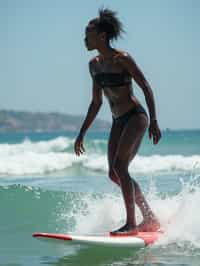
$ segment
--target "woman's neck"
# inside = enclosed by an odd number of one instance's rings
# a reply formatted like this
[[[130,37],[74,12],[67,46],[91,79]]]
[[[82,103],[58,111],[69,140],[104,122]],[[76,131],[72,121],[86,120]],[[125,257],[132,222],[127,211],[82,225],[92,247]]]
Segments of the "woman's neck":
[[[99,54],[104,60],[109,59],[113,56],[113,52],[115,51],[112,47],[108,46],[101,46],[103,47],[99,47],[98,50]]]

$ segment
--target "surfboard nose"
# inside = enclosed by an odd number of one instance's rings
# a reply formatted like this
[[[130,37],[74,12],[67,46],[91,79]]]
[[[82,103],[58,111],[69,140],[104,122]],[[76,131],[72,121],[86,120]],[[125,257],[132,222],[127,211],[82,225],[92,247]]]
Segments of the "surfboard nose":
[[[72,240],[72,237],[68,236],[69,235],[59,234],[45,233],[35,232],[37,233],[33,233],[32,236],[32,237],[37,238],[49,238],[63,240]]]

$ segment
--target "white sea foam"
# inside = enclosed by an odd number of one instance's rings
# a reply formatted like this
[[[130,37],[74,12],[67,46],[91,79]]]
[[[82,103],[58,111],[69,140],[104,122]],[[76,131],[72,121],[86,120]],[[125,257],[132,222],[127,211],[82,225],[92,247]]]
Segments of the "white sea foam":
[[[104,148],[98,147],[98,149],[94,149],[93,144],[96,144],[97,140],[91,141],[84,155],[77,157],[74,152],[73,149],[74,140],[66,137],[59,137],[53,140],[33,142],[28,139],[21,143],[17,144],[0,144],[0,175],[9,176],[46,174],[48,173],[66,170],[70,167],[72,170],[78,168],[86,169],[90,171],[95,171],[98,173],[102,172],[103,174],[108,172],[108,165],[107,156],[105,153]],[[200,155],[185,156],[179,155],[159,155],[143,156],[137,155],[131,163],[129,169],[131,173],[138,174],[143,174],[166,173],[178,171],[182,172],[187,171],[195,171],[200,172]]]
[[[28,152],[31,152],[39,154],[41,153],[56,152],[60,152],[69,147],[72,142],[72,140],[68,138],[63,137],[59,137],[53,140],[45,141],[32,142],[27,137],[22,143],[16,144],[0,144],[0,156],[10,156],[15,155],[24,154]]]
[[[162,206],[165,211],[160,214],[164,217],[166,217],[165,226],[166,233],[160,241],[160,244],[175,243],[181,247],[184,243],[188,243],[196,248],[200,248],[200,230],[199,226],[200,222],[200,214],[198,210],[200,203],[200,189],[199,185],[189,183],[184,184],[181,192],[177,195],[170,198],[164,199]]]
[[[177,155],[163,155],[165,156],[157,155],[152,155],[150,156],[136,156],[135,158],[130,165],[130,171],[138,173],[142,172],[143,173],[165,172],[178,171],[192,171],[196,169],[200,169],[200,156],[198,155],[187,156]]]
[[[165,232],[156,245],[161,246],[165,246],[171,244],[175,244],[180,247],[185,247],[185,244],[189,244],[189,248],[200,248],[200,230],[199,226],[200,220],[200,214],[198,210],[200,203],[200,189],[199,185],[193,185],[191,183],[184,184],[180,193],[173,196],[166,196],[165,198],[161,198],[156,191],[155,186],[151,184],[149,192],[146,197],[152,209],[160,221]],[[94,195],[86,194],[81,198],[82,204],[83,207],[78,209],[76,205],[71,210],[71,216],[74,217],[75,225],[74,233],[102,233],[121,227],[125,222],[125,210],[123,201],[120,193],[118,194],[111,194],[106,194],[94,197]],[[142,219],[139,209],[136,207],[136,212],[137,222],[140,223]]]
[[[67,138],[60,137],[54,140],[46,141],[32,142],[27,139],[22,143],[18,144],[0,144],[0,175],[24,175],[29,174],[48,173],[54,171],[58,171],[66,168],[71,166],[75,157],[69,153],[63,153],[62,151],[67,148],[70,144],[71,140]]]

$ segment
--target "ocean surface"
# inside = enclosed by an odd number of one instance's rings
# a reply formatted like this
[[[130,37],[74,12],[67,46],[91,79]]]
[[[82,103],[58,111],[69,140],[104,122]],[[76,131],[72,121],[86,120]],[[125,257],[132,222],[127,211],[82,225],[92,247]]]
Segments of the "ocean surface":
[[[86,153],[78,158],[74,153],[73,147],[76,134],[70,133],[32,133],[20,134],[14,133],[0,134],[0,265],[7,266],[28,266],[55,265],[62,266],[66,265],[77,266],[130,266],[135,265],[148,266],[152,265],[169,266],[189,266],[200,265],[200,131],[168,131],[162,131],[162,139],[158,145],[153,145],[146,134],[138,154],[130,164],[129,172],[140,184],[153,210],[160,220],[165,233],[157,243],[150,247],[138,250],[134,250],[130,248],[110,248],[94,247],[83,245],[58,245],[41,242],[32,238],[32,233],[40,231],[59,233],[85,233],[106,232],[117,228],[125,223],[125,211],[120,189],[109,180],[107,173],[108,169],[107,158],[107,145],[108,133],[88,133],[85,139],[85,145]],[[138,224],[141,220],[141,213],[136,209]]]

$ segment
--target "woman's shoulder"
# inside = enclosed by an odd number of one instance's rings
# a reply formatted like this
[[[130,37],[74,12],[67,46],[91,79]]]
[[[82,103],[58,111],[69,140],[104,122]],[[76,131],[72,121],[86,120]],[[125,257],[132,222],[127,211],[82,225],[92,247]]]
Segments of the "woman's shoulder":
[[[92,65],[99,61],[99,57],[100,59],[99,55],[96,56],[90,59],[89,64]]]
[[[90,72],[92,75],[92,76],[97,72],[98,66],[99,57],[98,56],[94,56],[96,57],[91,58],[89,62],[89,66]]]
[[[130,60],[131,58],[132,60],[132,57],[129,52],[119,49],[114,49],[115,51],[115,53],[113,57],[113,62],[115,63],[119,63],[119,64]],[[90,68],[94,68],[98,67],[100,62],[101,62],[101,55],[97,55],[90,59],[89,64]]]
[[[128,52],[124,50],[120,49],[115,49],[116,54],[123,56],[129,55],[128,54]]]
[[[116,53],[116,55],[114,57],[115,59],[121,61],[122,59],[122,61],[127,58],[130,58],[131,56],[129,52],[119,49],[115,49]]]

